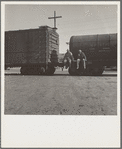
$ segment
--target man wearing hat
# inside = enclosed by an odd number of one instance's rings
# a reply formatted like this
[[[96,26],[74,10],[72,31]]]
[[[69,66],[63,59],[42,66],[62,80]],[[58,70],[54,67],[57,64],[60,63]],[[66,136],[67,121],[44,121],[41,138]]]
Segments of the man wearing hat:
[[[73,57],[72,53],[67,49],[67,52],[66,52],[64,57],[63,60],[65,67],[68,62],[69,65],[69,69],[71,66],[71,60],[72,62],[74,58]]]

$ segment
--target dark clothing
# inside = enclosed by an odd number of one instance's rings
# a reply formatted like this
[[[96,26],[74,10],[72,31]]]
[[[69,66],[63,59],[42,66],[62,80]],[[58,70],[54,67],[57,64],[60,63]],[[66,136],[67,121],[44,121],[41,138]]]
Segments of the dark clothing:
[[[73,60],[74,59],[72,53],[69,51],[68,50],[65,54],[64,58],[63,59],[64,64],[66,67],[66,69],[69,65],[69,69],[71,67],[71,63]]]
[[[69,58],[72,60],[73,60],[73,56],[71,52],[66,52],[64,58],[64,59]]]
[[[84,60],[82,59],[86,59],[86,57],[84,53],[82,52],[78,54],[78,58],[76,59]]]
[[[81,51],[81,54],[80,52],[78,53],[77,62],[77,69],[79,69],[79,64],[80,66],[80,67],[82,70],[86,69],[86,64],[85,60],[86,62],[86,57],[84,53]]]

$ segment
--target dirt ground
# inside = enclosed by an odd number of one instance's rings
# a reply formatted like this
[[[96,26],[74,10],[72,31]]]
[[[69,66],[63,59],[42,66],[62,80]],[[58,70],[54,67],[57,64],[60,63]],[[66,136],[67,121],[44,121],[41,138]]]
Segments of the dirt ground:
[[[102,76],[70,76],[66,70],[62,71],[58,69],[53,76],[41,76],[37,75],[33,76],[34,75],[24,76],[20,75],[18,69],[12,69],[10,70],[6,70],[5,81],[5,114],[28,115],[85,115],[117,115],[117,71],[108,71],[104,72]]]

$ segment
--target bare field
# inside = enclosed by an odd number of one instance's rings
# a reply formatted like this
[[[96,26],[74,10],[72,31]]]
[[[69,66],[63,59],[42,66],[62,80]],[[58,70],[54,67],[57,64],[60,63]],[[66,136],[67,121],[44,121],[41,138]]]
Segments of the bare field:
[[[108,71],[104,72],[102,76],[70,76],[66,70],[62,71],[58,69],[53,76],[38,76],[40,75],[31,76],[33,75],[25,76],[20,75],[18,69],[12,69],[10,70],[6,70],[5,81],[5,114],[27,115],[116,115],[117,113],[117,71]]]

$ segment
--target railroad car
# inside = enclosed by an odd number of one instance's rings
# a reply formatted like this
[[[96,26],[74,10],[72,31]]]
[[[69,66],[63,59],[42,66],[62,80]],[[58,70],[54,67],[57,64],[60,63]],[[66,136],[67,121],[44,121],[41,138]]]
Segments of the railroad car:
[[[55,29],[52,28],[48,26],[40,26],[39,28],[35,29],[20,30],[12,31],[6,31],[5,34],[5,68],[10,67],[21,67],[20,71],[22,75],[29,74],[53,74],[55,71],[55,65],[56,67],[58,62],[59,46],[59,36]]]
[[[115,34],[108,34],[90,35],[72,36],[70,39],[69,46],[70,50],[72,53],[74,57],[74,62],[72,62],[72,66],[69,70],[69,72],[71,75],[76,74],[84,74],[82,73],[89,75],[89,74],[96,75],[101,75],[103,72],[105,67],[117,66],[117,33],[113,33]],[[78,52],[81,49],[85,54],[87,59],[86,64],[86,68],[83,72],[82,69],[77,70],[76,67],[76,63]]]

